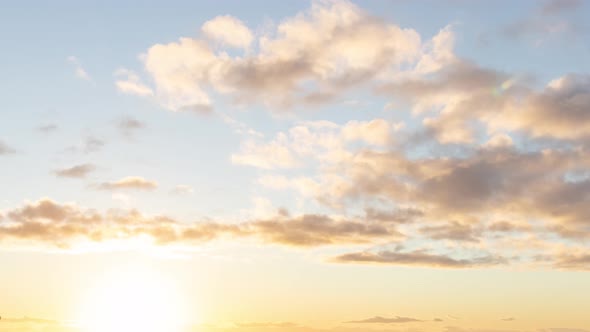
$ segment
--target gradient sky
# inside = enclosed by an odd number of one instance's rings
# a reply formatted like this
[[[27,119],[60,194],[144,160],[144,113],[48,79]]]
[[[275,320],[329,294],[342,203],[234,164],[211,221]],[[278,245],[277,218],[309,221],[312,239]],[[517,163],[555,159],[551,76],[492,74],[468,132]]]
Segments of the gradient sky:
[[[129,316],[145,317],[168,310],[184,331],[256,332],[373,331],[443,331],[452,332],[517,331],[590,332],[590,112],[590,3],[573,0],[525,1],[226,1],[149,1],[8,1],[0,4],[0,87],[3,91],[0,129],[0,331],[98,332],[88,326],[88,306],[99,302],[125,305],[123,291],[132,290]],[[93,311],[109,310],[108,304]]]

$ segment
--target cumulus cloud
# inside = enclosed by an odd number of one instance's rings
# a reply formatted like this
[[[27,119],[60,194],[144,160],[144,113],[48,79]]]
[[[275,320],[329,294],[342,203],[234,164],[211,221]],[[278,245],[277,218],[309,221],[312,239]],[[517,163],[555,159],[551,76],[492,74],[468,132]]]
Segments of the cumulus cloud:
[[[281,110],[326,103],[340,96],[351,87],[358,86],[378,78],[386,72],[397,72],[408,62],[418,61],[423,50],[420,36],[413,29],[405,29],[372,16],[350,2],[344,1],[317,1],[305,12],[286,19],[266,33],[255,37],[247,26],[237,18],[229,16],[220,16],[204,23],[202,29],[204,38],[181,38],[176,42],[154,45],[145,52],[144,59],[145,68],[155,85],[155,95],[166,108],[176,111],[193,110],[207,111],[213,108],[212,94],[220,94],[239,104],[262,104],[274,110]],[[243,53],[228,52],[223,46],[249,50]]]
[[[119,190],[124,189],[147,190],[155,190],[158,186],[157,182],[145,179],[145,178],[137,176],[128,176],[116,181],[108,182],[104,182],[96,186],[100,189],[105,190]]]
[[[93,164],[81,164],[77,165],[71,167],[57,170],[54,172],[56,176],[60,177],[73,178],[82,178],[86,177],[89,173],[93,172],[96,168]]]
[[[252,33],[246,25],[238,19],[231,16],[226,15],[224,16],[219,16],[203,24],[202,29],[203,33],[209,38],[216,42],[233,47],[242,48],[246,48],[250,46],[254,38]]]
[[[265,169],[284,168],[293,168],[302,164],[303,160],[320,156],[324,158],[338,160],[349,154],[346,149],[349,145],[357,144],[383,148],[387,146],[393,139],[393,134],[404,125],[400,123],[392,123],[382,119],[374,119],[369,121],[359,121],[353,120],[341,125],[328,121],[303,122],[291,128],[286,132],[280,132],[269,142],[263,142],[259,139],[250,139],[242,143],[240,152],[233,154],[231,159],[233,163],[247,165]]]

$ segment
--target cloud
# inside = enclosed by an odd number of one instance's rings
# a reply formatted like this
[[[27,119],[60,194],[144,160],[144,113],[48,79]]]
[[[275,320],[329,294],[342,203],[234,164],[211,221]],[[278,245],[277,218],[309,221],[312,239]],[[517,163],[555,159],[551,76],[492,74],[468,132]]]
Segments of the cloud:
[[[516,319],[514,317],[509,317],[505,318],[500,319],[503,321],[508,321],[506,322],[513,321]]]
[[[171,191],[172,194],[181,195],[189,195],[193,193],[194,191],[194,190],[191,186],[187,185],[176,185]]]
[[[219,16],[204,23],[201,29],[205,36],[216,42],[233,47],[240,48],[246,48],[250,46],[253,41],[253,35],[246,25],[238,19],[234,17],[226,15],[227,16]]]
[[[449,223],[446,223],[442,225],[432,226],[427,226],[422,228],[421,231],[424,234],[433,239],[439,240],[443,239],[447,240],[462,241],[478,242],[479,232],[469,225],[461,224],[457,222],[453,222]]]
[[[44,134],[47,134],[52,133],[58,130],[59,129],[58,125],[54,124],[46,124],[48,125],[43,125],[36,128],[36,130]]]
[[[501,34],[506,37],[512,39],[532,39],[536,47],[540,46],[545,43],[552,40],[561,41],[573,38],[586,33],[585,22],[579,22],[573,17],[565,17],[569,12],[573,12],[577,10],[583,5],[583,1],[575,0],[547,0],[540,3],[534,10],[524,17],[513,22],[501,28]]]
[[[81,141],[77,144],[69,147],[65,150],[74,153],[82,153],[86,154],[95,152],[99,151],[106,145],[105,141],[99,138],[92,136],[87,136]]]
[[[407,266],[420,266],[444,268],[458,268],[483,267],[507,264],[507,260],[501,257],[487,256],[476,257],[467,259],[457,259],[446,255],[432,254],[422,251],[403,252],[389,251],[382,251],[375,253],[365,251],[340,255],[333,258],[333,262],[348,263],[366,263]]]
[[[339,160],[347,154],[346,147],[353,145],[370,146],[383,148],[393,140],[393,134],[404,125],[400,123],[391,123],[379,118],[368,121],[349,121],[341,125],[328,121],[302,122],[291,128],[286,132],[280,132],[269,142],[262,142],[258,139],[249,139],[242,143],[240,152],[232,154],[231,159],[233,163],[246,165],[264,169],[294,168],[302,164],[304,160],[318,156],[328,159]]]
[[[132,71],[125,69],[120,69],[115,72],[115,76],[119,78],[115,83],[118,90],[123,93],[145,97],[152,96],[154,94],[152,89],[143,83],[138,75]]]
[[[523,263],[524,265],[573,270],[586,270],[590,267],[589,250],[583,246],[532,240],[523,242],[522,238],[511,239],[507,236],[497,239],[491,238],[485,239],[492,247],[465,245],[460,242],[453,242],[446,247],[436,239],[428,240],[429,248],[425,248],[417,233],[412,230],[413,225],[407,223],[403,235],[398,228],[399,224],[332,215],[312,214],[290,214],[281,209],[273,215],[246,218],[237,222],[228,222],[207,218],[202,221],[183,221],[164,215],[147,215],[135,209],[113,209],[102,211],[81,207],[72,203],[59,203],[47,198],[32,202],[26,202],[19,207],[3,210],[3,217],[0,221],[0,240],[7,246],[57,247],[63,249],[92,248],[91,243],[123,242],[141,239],[155,246],[199,246],[206,242],[230,238],[234,240],[251,239],[263,244],[271,244],[303,248],[316,248],[322,246],[352,246],[367,245],[373,248],[338,255],[327,260],[334,263],[390,265],[453,269],[464,268],[485,268]],[[377,243],[397,243],[394,249],[374,249]]]
[[[2,141],[0,139],[0,155],[9,154],[15,153],[17,151],[15,150]]]
[[[267,242],[278,243],[295,246],[313,246],[344,243],[368,243],[372,239],[382,238],[389,239],[399,238],[401,235],[392,228],[374,223],[367,223],[355,221],[335,219],[327,216],[308,214],[296,217],[279,217],[268,220],[260,220],[250,223],[249,226]]]
[[[67,61],[74,67],[76,76],[81,79],[88,81],[92,80],[91,79],[89,75],[86,71],[82,66],[78,58],[74,56],[67,56]]]
[[[414,208],[399,208],[387,211],[379,210],[368,206],[365,210],[365,218],[372,221],[400,223],[410,223],[415,221],[425,214],[424,212],[418,209]]]
[[[111,240],[125,240],[143,237],[151,238],[155,244],[163,245],[200,243],[226,236],[238,238],[255,238],[261,242],[300,247],[311,247],[327,245],[366,243],[379,238],[394,239],[400,236],[393,228],[375,224],[368,224],[362,221],[348,220],[322,215],[308,215],[291,216],[284,214],[279,214],[273,217],[245,220],[239,223],[226,223],[210,221],[198,222],[182,222],[166,216],[147,216],[136,210],[111,210],[104,212],[82,208],[74,204],[61,203],[45,198],[7,211],[4,219],[0,221],[0,238],[18,240],[22,242],[40,245],[44,244],[65,248],[81,242],[101,242]]]
[[[247,141],[242,144],[240,153],[232,154],[231,159],[232,163],[252,166],[265,169],[282,168],[290,168],[296,166],[297,162],[289,148],[285,146],[287,138],[285,135],[279,135],[275,141],[263,145],[259,144],[255,141]]]
[[[145,179],[145,178],[137,176],[128,176],[116,181],[108,182],[104,182],[96,186],[100,189],[105,190],[119,190],[124,189],[147,190],[155,190],[158,186],[157,182]]]
[[[586,252],[580,253],[560,253],[556,258],[557,261],[555,265],[560,268],[586,271],[590,270],[590,251]]]
[[[355,321],[349,321],[345,323],[386,323],[384,324],[393,323],[405,323],[418,322],[422,322],[424,321],[414,318],[397,316],[393,318],[388,318],[377,316],[371,318]]]
[[[58,177],[77,178],[84,178],[90,173],[96,169],[95,165],[89,164],[82,164],[76,165],[71,167],[57,170],[54,172]]]
[[[145,128],[145,124],[142,122],[134,118],[130,117],[127,117],[120,119],[116,124],[117,127],[122,134],[123,135],[127,137],[131,137],[136,131]]]
[[[552,15],[561,13],[567,11],[574,10],[582,5],[582,1],[578,0],[546,0],[541,9],[541,13],[545,15]]]
[[[324,104],[342,95],[350,88],[364,84],[378,78],[386,73],[399,71],[406,63],[418,60],[423,50],[420,37],[416,31],[399,27],[372,16],[348,1],[315,1],[309,10],[289,18],[259,36],[254,37],[248,28],[239,19],[229,16],[220,16],[204,23],[202,29],[204,38],[181,38],[176,42],[152,45],[143,56],[145,69],[154,83],[155,95],[163,106],[174,111],[192,110],[207,111],[213,109],[212,95],[221,95],[238,104],[261,104],[274,111],[278,111]],[[224,46],[249,49],[242,53],[219,48]]]

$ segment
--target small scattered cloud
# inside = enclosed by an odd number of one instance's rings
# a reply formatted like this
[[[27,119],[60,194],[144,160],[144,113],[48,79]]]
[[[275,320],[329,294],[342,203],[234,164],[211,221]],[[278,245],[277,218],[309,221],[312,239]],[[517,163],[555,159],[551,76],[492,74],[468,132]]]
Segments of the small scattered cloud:
[[[503,318],[500,320],[508,322],[513,321],[516,319],[513,317],[506,317],[508,318]]]
[[[176,185],[171,191],[172,194],[179,195],[189,195],[194,193],[194,189],[191,186],[187,185]]]
[[[117,77],[115,84],[118,90],[123,93],[132,95],[143,96],[141,97],[153,96],[153,90],[142,82],[141,78],[134,72],[130,70],[126,69],[120,69],[115,72],[115,76]]]
[[[0,139],[0,155],[11,154],[16,153],[16,150],[11,147],[2,141]]]
[[[54,124],[45,124],[47,125],[43,125],[36,128],[37,131],[44,134],[49,134],[54,132],[58,130],[59,129],[58,125]]]
[[[145,178],[137,176],[128,176],[116,181],[108,182],[104,182],[96,186],[102,190],[120,190],[124,189],[145,190],[155,190],[158,186],[157,182],[145,179]]]
[[[132,117],[126,117],[117,121],[116,125],[118,129],[121,133],[124,136],[129,138],[133,136],[136,131],[137,133],[137,131],[145,128],[145,124],[142,122]]]
[[[84,68],[83,68],[81,63],[77,57],[73,56],[69,56],[68,55],[67,60],[73,66],[75,70],[75,75],[79,78],[88,81],[92,80],[91,79],[89,75]]]
[[[88,136],[83,139],[77,144],[67,148],[66,151],[74,153],[82,153],[87,154],[99,151],[106,145],[106,142],[102,139],[92,136]]]
[[[74,178],[85,178],[89,173],[93,172],[96,168],[93,164],[82,164],[76,165],[68,168],[60,169],[55,171],[54,174],[59,177]]]

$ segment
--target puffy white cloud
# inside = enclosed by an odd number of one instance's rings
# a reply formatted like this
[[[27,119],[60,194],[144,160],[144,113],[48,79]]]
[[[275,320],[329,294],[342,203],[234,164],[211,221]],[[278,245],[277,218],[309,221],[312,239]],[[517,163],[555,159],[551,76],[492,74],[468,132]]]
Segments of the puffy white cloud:
[[[327,102],[335,98],[351,87],[361,85],[382,75],[386,72],[397,72],[404,65],[418,60],[422,52],[420,36],[413,30],[403,28],[373,17],[350,2],[344,1],[318,1],[306,12],[284,20],[271,31],[258,37],[255,41],[248,27],[236,18],[229,16],[219,16],[205,23],[202,28],[205,38],[181,38],[176,42],[152,45],[143,56],[145,68],[155,83],[155,94],[165,107],[175,111],[190,110],[205,111],[213,108],[212,94],[226,95],[235,103],[261,103],[275,110],[286,109]],[[148,94],[148,89],[136,89],[136,80],[129,79],[117,84],[128,90]],[[248,47],[248,51],[243,54],[216,49],[216,44],[242,48]]]
[[[319,156],[326,159],[339,160],[350,154],[346,149],[349,143],[359,143],[363,146],[373,146],[379,148],[384,148],[393,141],[392,134],[404,126],[400,123],[392,123],[382,119],[375,119],[368,121],[361,121],[353,120],[341,125],[327,121],[303,122],[296,125],[285,132],[279,132],[271,142],[265,142],[249,139],[243,143],[239,152],[232,155],[232,162],[265,169],[282,168],[293,168],[302,164],[304,160],[310,157],[315,158]]]
[[[254,38],[252,33],[246,25],[238,19],[228,15],[215,17],[215,18],[204,23],[201,29],[206,36],[214,41],[230,46],[240,48],[246,48],[250,46]]]

